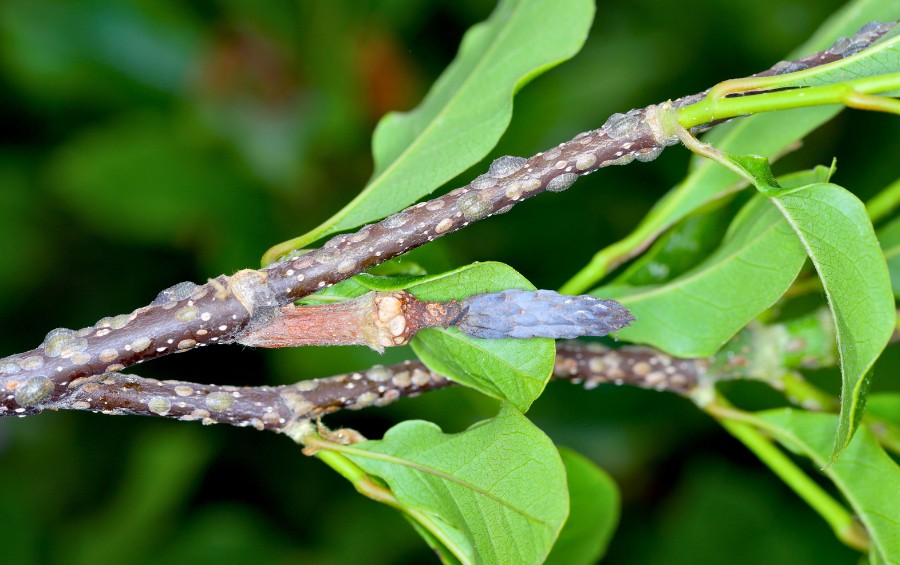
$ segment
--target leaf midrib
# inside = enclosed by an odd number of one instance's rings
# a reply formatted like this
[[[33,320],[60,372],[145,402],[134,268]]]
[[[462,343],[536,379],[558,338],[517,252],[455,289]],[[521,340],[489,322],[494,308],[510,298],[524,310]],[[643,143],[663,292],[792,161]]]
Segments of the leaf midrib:
[[[623,302],[634,302],[651,298],[657,295],[674,290],[678,290],[692,282],[696,279],[700,278],[724,264],[729,264],[738,259],[742,251],[750,247],[753,247],[759,244],[760,239],[766,236],[774,229],[778,228],[779,221],[773,221],[769,226],[762,230],[755,236],[748,241],[747,245],[738,248],[732,253],[723,256],[721,261],[709,264],[706,268],[698,269],[688,276],[676,280],[677,284],[667,284],[659,285],[651,289],[638,293],[625,295],[620,298]]]
[[[414,461],[400,458],[394,455],[336,444],[329,445],[327,449],[398,465],[421,472],[458,485],[485,497],[529,520],[550,528],[552,524],[517,507],[488,491],[476,485],[450,474]]]
[[[483,347],[473,341],[479,338],[467,339],[462,333],[451,332],[444,328],[433,328],[440,332],[445,336],[451,338],[455,341],[465,344],[492,358],[496,359],[507,369],[523,380],[527,379],[531,381],[541,381],[544,379],[538,379],[524,372],[516,365],[514,365],[505,358],[497,355],[497,353]],[[495,384],[493,380],[487,379],[490,383]]]

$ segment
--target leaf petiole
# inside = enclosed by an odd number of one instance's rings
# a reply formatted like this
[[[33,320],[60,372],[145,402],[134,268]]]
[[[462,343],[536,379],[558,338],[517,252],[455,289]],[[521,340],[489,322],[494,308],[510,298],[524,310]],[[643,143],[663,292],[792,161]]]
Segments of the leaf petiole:
[[[854,108],[892,113],[900,115],[900,101],[886,96],[875,96],[875,94],[900,90],[900,73],[890,73],[824,86],[802,87],[729,98],[716,99],[711,92],[701,101],[676,110],[678,122],[684,127],[689,128],[706,123],[735,117],[779,110],[834,104],[839,104]]]
[[[839,540],[850,547],[864,552],[870,550],[870,538],[854,518],[850,511],[830,495],[759,430],[772,427],[765,422],[756,418],[750,413],[732,407],[722,396],[718,396],[716,401],[705,406],[706,412],[718,420],[721,425],[752,452],[814,510],[827,522]]]

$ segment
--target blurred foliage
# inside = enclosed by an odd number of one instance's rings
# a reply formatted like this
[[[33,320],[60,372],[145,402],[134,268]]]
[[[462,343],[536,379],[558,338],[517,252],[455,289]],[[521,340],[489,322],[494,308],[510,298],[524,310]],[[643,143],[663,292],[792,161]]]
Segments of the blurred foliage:
[[[132,311],[178,280],[198,280],[256,265],[268,246],[314,227],[353,197],[372,172],[369,137],[383,112],[413,107],[454,55],[464,30],[490,13],[494,2],[478,0],[288,1],[5,0],[0,6],[0,238],[3,254],[0,264],[0,356],[31,348],[54,326],[83,327],[106,315]],[[357,495],[348,484],[281,437],[249,430],[77,413],[46,414],[34,419],[0,421],[0,541],[5,563],[122,562],[421,563],[430,553],[399,515]],[[608,554],[608,563],[817,563],[852,558],[821,521],[742,448],[684,400],[654,392],[608,387],[589,392],[556,382],[528,413],[557,443],[571,446],[609,471],[623,490],[622,522]],[[690,93],[768,67],[798,45],[841,3],[837,0],[692,2],[689,18],[682,3],[641,0],[600,4],[589,42],[576,58],[529,85],[517,96],[512,125],[493,155],[529,155],[603,123],[609,114]],[[688,154],[674,147],[652,164],[605,169],[562,195],[548,195],[413,252],[410,257],[434,273],[479,260],[506,261],[541,288],[556,288],[603,246],[627,234],[661,194],[684,175]],[[247,385],[290,382],[410,358],[408,349],[378,355],[358,347],[261,352],[223,346],[159,360],[138,369],[145,376]],[[848,111],[809,138],[803,148],[775,165],[776,174],[838,158],[838,181],[864,199],[895,179],[897,147],[877,136],[892,134],[879,116]],[[427,417],[450,433],[495,413],[494,402],[465,390],[447,390],[371,411],[338,415],[329,421],[376,437],[398,420]],[[876,371],[889,389],[894,356],[889,352]],[[486,169],[487,160],[464,175],[466,180]]]

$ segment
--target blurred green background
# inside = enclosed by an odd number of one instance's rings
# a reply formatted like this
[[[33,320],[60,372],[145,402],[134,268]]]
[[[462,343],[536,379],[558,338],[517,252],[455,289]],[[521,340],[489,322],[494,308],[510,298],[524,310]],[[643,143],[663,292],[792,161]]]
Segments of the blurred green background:
[[[413,107],[453,57],[464,30],[490,13],[494,2],[475,0],[312,1],[4,0],[0,4],[0,324],[0,356],[32,348],[55,326],[79,328],[148,303],[162,287],[255,266],[268,246],[314,228],[361,189],[372,169],[368,138],[381,114]],[[282,437],[244,429],[77,413],[46,413],[37,418],[0,420],[0,551],[4,563],[244,563],[422,563],[434,559],[399,515],[357,495],[348,484]],[[623,490],[623,517],[606,563],[852,563],[856,555],[837,543],[824,523],[739,445],[687,402],[671,395],[609,386],[589,392],[555,382],[529,414],[556,442],[576,448],[613,474]],[[765,69],[798,45],[842,2],[838,0],[636,2],[600,2],[593,32],[578,57],[531,83],[518,95],[512,125],[493,155],[529,155],[603,123],[609,114],[699,91],[717,82]],[[478,260],[506,261],[542,288],[557,288],[599,249],[628,233],[651,206],[685,171],[688,152],[674,147],[653,163],[605,169],[564,194],[544,196],[415,251],[410,257],[434,273]],[[357,347],[266,352],[225,346],[157,360],[135,371],[149,377],[247,385],[285,383],[411,358],[406,347],[380,355]],[[838,181],[865,198],[894,179],[897,128],[876,115],[844,113],[776,166],[777,173],[838,159]],[[399,419],[426,418],[453,432],[494,413],[495,404],[466,391],[450,390],[327,420],[376,437]],[[487,168],[488,160],[446,187],[454,188]]]

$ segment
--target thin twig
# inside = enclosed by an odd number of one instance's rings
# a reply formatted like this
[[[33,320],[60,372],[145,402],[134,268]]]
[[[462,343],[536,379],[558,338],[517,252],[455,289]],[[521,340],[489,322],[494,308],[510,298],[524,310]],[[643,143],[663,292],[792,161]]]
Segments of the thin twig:
[[[455,385],[416,360],[389,366],[375,366],[367,370],[280,386],[243,387],[208,385],[178,381],[160,381],[116,372],[80,379],[70,384],[68,393],[40,407],[55,410],[82,410],[118,415],[143,415],[202,422],[206,424],[220,423],[271,431],[282,432],[301,421],[312,419],[344,409],[354,410],[389,404],[399,399]],[[590,390],[604,383],[634,386],[688,395],[706,372],[707,360],[680,360],[646,347],[625,347],[613,350],[596,343],[562,342],[558,344],[553,378],[581,384]],[[36,413],[34,406],[19,413],[23,416]]]

